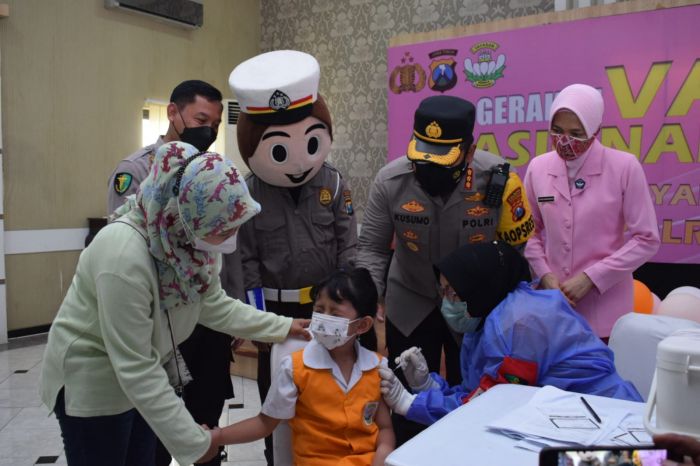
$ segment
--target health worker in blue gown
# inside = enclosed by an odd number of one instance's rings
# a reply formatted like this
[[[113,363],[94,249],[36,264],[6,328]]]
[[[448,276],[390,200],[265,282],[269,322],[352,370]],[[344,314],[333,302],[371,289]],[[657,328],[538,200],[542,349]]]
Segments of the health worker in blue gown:
[[[446,321],[457,333],[464,333],[460,355],[462,383],[451,387],[436,373],[430,373],[419,348],[413,347],[403,352],[397,360],[413,392],[409,393],[391,370],[380,370],[382,391],[387,404],[397,413],[417,422],[430,424],[497,384],[510,383],[539,386],[550,385],[570,391],[636,401],[643,401],[634,386],[620,377],[615,370],[612,351],[605,345],[581,316],[573,310],[559,289],[541,290],[531,283],[528,264],[518,252],[506,243],[496,242],[472,244],[461,247],[440,261],[436,268],[439,273],[439,286],[443,298],[441,310]]]

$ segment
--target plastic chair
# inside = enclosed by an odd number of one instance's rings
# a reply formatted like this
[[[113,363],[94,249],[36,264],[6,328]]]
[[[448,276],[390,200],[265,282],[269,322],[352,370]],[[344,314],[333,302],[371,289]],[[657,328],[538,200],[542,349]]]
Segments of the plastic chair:
[[[290,425],[285,421],[279,423],[273,432],[273,454],[275,466],[292,466],[293,462],[292,445],[292,435]],[[308,342],[300,339],[289,338],[283,342],[272,346],[270,357],[271,380],[274,380],[283,358],[288,355],[305,347]]]
[[[634,313],[628,313],[618,319],[612,329],[609,341],[609,347],[614,353],[616,370],[621,377],[632,382],[644,399],[648,399],[651,384],[656,368],[656,356],[658,343],[676,330],[688,328],[700,328],[700,324],[689,320],[657,315]]]

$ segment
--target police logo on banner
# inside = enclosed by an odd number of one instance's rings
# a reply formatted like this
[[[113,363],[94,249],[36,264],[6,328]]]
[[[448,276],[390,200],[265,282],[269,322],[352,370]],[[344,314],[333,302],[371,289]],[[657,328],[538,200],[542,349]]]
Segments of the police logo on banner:
[[[464,62],[464,71],[467,81],[470,81],[475,88],[488,88],[494,86],[497,80],[504,77],[504,73],[506,57],[504,54],[500,54],[494,59],[495,52],[500,47],[496,42],[490,41],[486,41],[475,44],[470,48],[470,52],[475,55],[473,62],[471,58],[466,58]]]
[[[438,92],[444,92],[454,87],[457,82],[457,76],[455,70],[456,62],[453,57],[457,55],[457,49],[442,49],[430,53],[429,58],[433,59],[430,65],[430,73],[428,81],[429,88]]]
[[[424,88],[426,80],[426,75],[425,71],[420,64],[414,63],[414,59],[410,54],[410,52],[406,52],[401,60],[401,65],[395,67],[392,71],[389,80],[389,89],[395,94],[399,94],[403,92],[418,92]]]

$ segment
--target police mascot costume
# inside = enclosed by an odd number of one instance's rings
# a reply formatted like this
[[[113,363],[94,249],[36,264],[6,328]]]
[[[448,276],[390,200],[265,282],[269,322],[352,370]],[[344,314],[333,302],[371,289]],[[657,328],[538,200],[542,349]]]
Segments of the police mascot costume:
[[[336,269],[354,266],[357,232],[350,189],[338,171],[326,161],[331,149],[332,137],[332,121],[330,112],[322,96],[318,94],[320,67],[314,56],[298,51],[283,50],[260,54],[238,65],[230,74],[229,83],[240,104],[241,112],[237,125],[237,139],[241,157],[252,172],[246,180],[252,195],[262,206],[262,212],[240,229],[239,239],[247,301],[261,309],[296,318],[310,318],[313,306],[310,295],[311,287]],[[263,402],[270,385],[270,363],[267,348],[258,343],[258,388]],[[268,464],[272,464],[271,439],[266,438],[266,454]]]

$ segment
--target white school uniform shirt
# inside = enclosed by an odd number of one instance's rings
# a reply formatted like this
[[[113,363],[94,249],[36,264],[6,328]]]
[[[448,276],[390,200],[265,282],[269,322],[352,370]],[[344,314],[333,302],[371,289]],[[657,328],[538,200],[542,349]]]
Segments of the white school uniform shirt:
[[[388,367],[386,358],[379,358],[377,354],[361,346],[357,340],[354,342],[357,358],[353,366],[349,381],[346,381],[337,365],[326,348],[312,339],[303,350],[303,361],[306,366],[315,369],[330,369],[334,380],[346,394],[355,386],[362,376],[363,372],[371,370],[379,366]],[[294,417],[298,393],[293,377],[293,372],[291,354],[282,359],[279,370],[273,378],[271,386],[261,410],[263,414],[276,419],[290,419]]]

